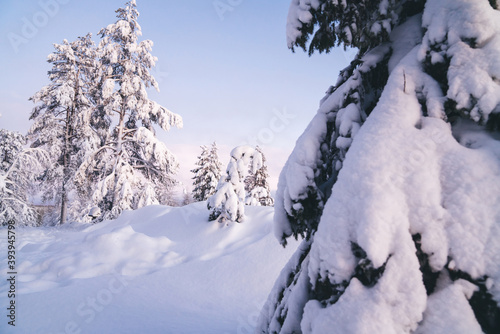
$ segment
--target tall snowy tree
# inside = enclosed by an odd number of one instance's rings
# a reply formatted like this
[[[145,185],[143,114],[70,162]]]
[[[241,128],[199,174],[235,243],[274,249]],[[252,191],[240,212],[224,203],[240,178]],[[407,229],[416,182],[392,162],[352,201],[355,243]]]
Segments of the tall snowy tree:
[[[246,196],[244,181],[249,169],[253,174],[261,165],[262,158],[260,152],[249,146],[238,146],[231,151],[231,157],[226,170],[226,175],[222,177],[217,185],[215,194],[210,197],[207,202],[207,207],[210,211],[209,221],[216,220],[222,223],[227,221],[242,222],[244,218],[244,208]]]
[[[44,199],[57,202],[60,208],[59,224],[65,223],[68,213],[68,204],[70,197],[74,209],[82,200],[77,194],[74,182],[75,174],[78,168],[90,151],[94,150],[99,143],[99,139],[91,127],[90,118],[94,105],[90,97],[93,89],[92,73],[95,68],[95,47],[89,34],[70,43],[65,39],[62,44],[54,44],[55,51],[48,56],[48,61],[53,67],[48,73],[51,82],[29,99],[36,103],[30,118],[33,122],[28,134],[32,147],[41,147],[50,153],[52,164],[44,173],[41,178]],[[71,219],[78,219],[79,210],[71,211]]]
[[[280,176],[275,206],[275,233],[283,245],[290,236],[306,238],[281,274],[262,311],[257,330],[262,333],[498,333],[500,329],[500,205],[500,126],[500,14],[497,1],[480,0],[332,1],[292,0],[287,25],[288,47],[302,47],[310,53],[326,51],[337,45],[357,47],[359,52],[321,102],[319,110],[297,143]]]
[[[102,75],[97,96],[98,105],[93,116],[96,128],[101,135],[101,147],[96,151],[82,164],[78,177],[79,184],[95,190],[93,194],[93,203],[100,208],[104,218],[116,218],[123,210],[139,208],[146,205],[159,203],[162,197],[175,182],[172,176],[178,168],[175,158],[162,142],[157,139],[153,125],[158,124],[163,130],[169,130],[171,126],[182,127],[182,120],[180,116],[171,112],[148,98],[146,89],[151,86],[158,90],[158,85],[150,71],[158,59],[150,54],[154,42],[147,40],[138,42],[138,37],[142,35],[141,28],[137,21],[138,13],[135,0],[126,3],[125,7],[116,10],[118,20],[100,31],[101,40],[98,46]]]
[[[28,197],[31,188],[35,181],[35,177],[47,166],[48,160],[48,154],[44,150],[31,148],[25,149],[26,140],[24,136],[18,133],[0,129],[0,225],[5,225],[12,221],[17,225],[35,225],[37,222],[37,214],[29,202]]]
[[[250,205],[273,206],[274,202],[273,198],[271,197],[270,188],[269,184],[267,180],[269,176],[267,170],[266,160],[261,148],[257,145],[256,149],[262,159],[263,160],[259,161],[260,167],[253,172],[250,170],[248,176],[244,179],[246,194],[246,205]]]
[[[209,149],[207,146],[201,146],[202,152],[198,158],[197,167],[190,171],[195,174],[193,178],[194,179],[193,184],[194,187],[193,192],[193,199],[196,201],[204,201],[214,194],[216,189],[217,184],[221,176],[221,171],[222,165],[218,158],[216,142],[215,141]]]

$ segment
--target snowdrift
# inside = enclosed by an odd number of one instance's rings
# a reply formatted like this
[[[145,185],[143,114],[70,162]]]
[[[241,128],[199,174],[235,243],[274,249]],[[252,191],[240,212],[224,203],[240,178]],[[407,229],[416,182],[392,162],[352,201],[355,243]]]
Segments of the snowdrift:
[[[297,243],[284,249],[277,243],[272,232],[273,209],[268,207],[247,207],[245,223],[225,225],[207,221],[208,214],[205,201],[180,208],[152,206],[131,212],[125,212],[116,220],[94,225],[69,224],[61,228],[23,228],[16,231],[17,266],[16,305],[16,327],[9,326],[3,313],[0,329],[1,333],[252,333],[260,311],[280,271],[296,249]],[[3,274],[7,272],[6,245],[7,233],[5,228],[0,234],[2,253],[0,267]],[[0,284],[1,309],[6,310],[7,281],[3,279]]]

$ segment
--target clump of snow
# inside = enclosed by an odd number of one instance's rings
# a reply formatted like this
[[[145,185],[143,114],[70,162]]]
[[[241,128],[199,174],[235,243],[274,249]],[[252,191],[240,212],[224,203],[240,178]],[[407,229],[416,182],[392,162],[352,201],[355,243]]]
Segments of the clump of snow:
[[[103,85],[102,94],[103,98],[109,98],[112,94],[114,89],[115,83],[113,79],[106,79]]]
[[[312,19],[312,15],[310,12],[311,8],[317,9],[320,5],[320,0],[293,0],[290,5],[286,28],[287,44],[290,49],[301,34],[303,33],[298,29],[305,23],[309,23]]]
[[[447,77],[449,88],[447,92],[447,97],[455,102],[457,110],[464,110],[473,120],[485,122],[492,112],[500,113],[500,67],[497,56],[500,52],[500,12],[492,9],[489,3],[485,1],[463,1],[447,0],[442,2],[432,1],[427,2],[423,18],[423,26],[427,31],[424,37],[419,55],[421,61],[429,54],[432,58],[432,63],[439,63],[449,59],[449,67]],[[436,50],[432,47],[437,44],[442,44],[446,46]]]
[[[453,283],[449,282],[449,286],[429,297],[427,308],[424,314],[424,320],[415,333],[422,334],[431,332],[438,334],[454,333],[459,334],[470,334],[475,333],[479,334],[484,333],[477,322],[468,302],[476,288],[476,286],[464,280],[459,280]]]

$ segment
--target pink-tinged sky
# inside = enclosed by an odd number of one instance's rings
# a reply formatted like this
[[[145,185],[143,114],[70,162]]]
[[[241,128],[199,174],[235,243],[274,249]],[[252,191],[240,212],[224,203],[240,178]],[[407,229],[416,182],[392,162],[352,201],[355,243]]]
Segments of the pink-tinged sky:
[[[353,51],[335,50],[328,54],[308,56],[299,49],[294,53],[287,49],[285,34],[286,19],[290,0],[265,1],[261,0],[206,0],[172,1],[137,0],[143,37],[154,42],[153,53],[159,59],[153,72],[160,85],[160,93],[150,91],[150,97],[172,111],[182,115],[184,122],[184,129],[173,129],[169,132],[158,131],[158,135],[179,158],[181,165],[180,178],[189,186],[190,171],[200,151],[199,145],[207,145],[215,141],[222,147],[221,159],[226,165],[230,148],[241,144],[260,145],[267,154],[274,188],[279,172],[295,142],[315,113],[319,102],[327,88],[335,83],[339,70],[346,66],[353,55]],[[0,18],[0,127],[25,133],[30,126],[29,115],[33,104],[27,99],[48,83],[47,72],[50,67],[46,60],[47,55],[53,51],[52,43],[59,43],[64,39],[72,40],[89,32],[95,37],[100,28],[116,21],[115,10],[124,5],[125,1],[29,0],[20,1],[3,0]]]

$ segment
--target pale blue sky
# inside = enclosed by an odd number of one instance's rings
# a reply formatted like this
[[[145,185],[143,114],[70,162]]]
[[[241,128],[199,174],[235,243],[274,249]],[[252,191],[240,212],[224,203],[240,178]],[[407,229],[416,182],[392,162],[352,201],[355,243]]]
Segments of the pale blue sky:
[[[327,88],[336,81],[339,70],[346,66],[352,53],[340,49],[326,55],[316,54],[310,57],[299,49],[293,54],[286,46],[285,26],[290,0],[197,0],[171,1],[137,0],[143,34],[142,38],[154,41],[153,54],[158,57],[157,68],[153,72],[160,83],[160,93],[151,92],[150,97],[172,111],[182,115],[185,128],[158,134],[177,155],[186,154],[173,149],[185,145],[197,146],[216,141],[222,146],[233,147],[244,142],[288,154],[299,136],[315,113],[319,102]],[[32,104],[27,99],[48,82],[47,73],[50,67],[45,58],[53,51],[52,43],[59,43],[64,39],[72,40],[91,31],[95,38],[100,28],[116,21],[115,10],[125,4],[123,0],[102,1],[52,0],[0,0],[1,7],[0,14],[0,128],[26,132],[30,124],[28,119]],[[223,3],[232,8],[220,15],[215,8],[216,3]],[[11,41],[13,34],[26,39],[16,46]],[[277,112],[294,115],[280,122]],[[35,25],[36,31],[25,28],[31,23]]]

